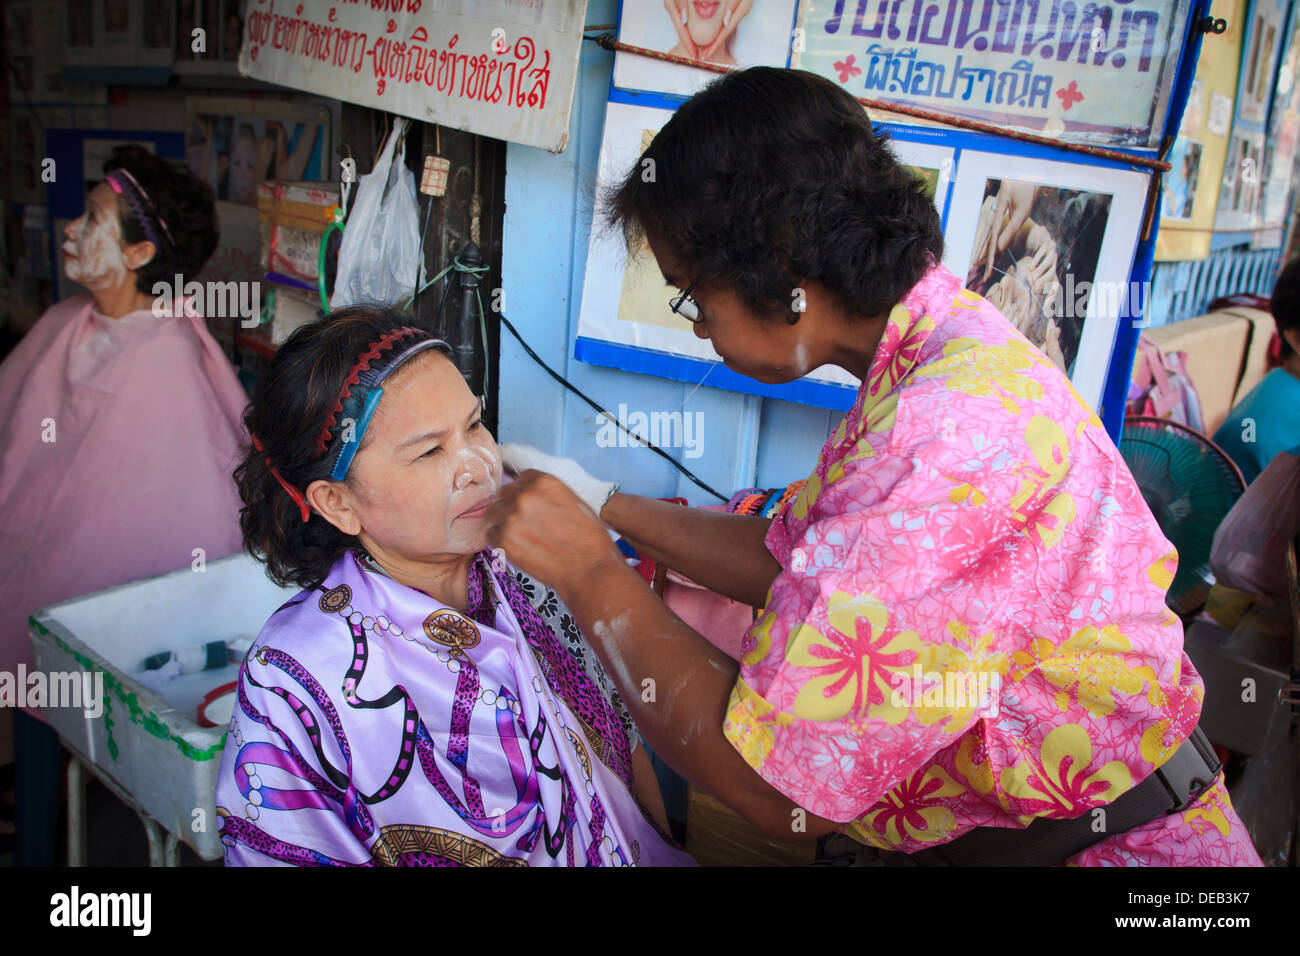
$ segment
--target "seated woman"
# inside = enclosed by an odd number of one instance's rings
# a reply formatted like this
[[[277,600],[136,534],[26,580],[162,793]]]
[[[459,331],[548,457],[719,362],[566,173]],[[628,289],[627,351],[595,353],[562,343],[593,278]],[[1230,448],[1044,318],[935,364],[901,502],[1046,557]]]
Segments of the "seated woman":
[[[50,603],[230,554],[239,549],[238,500],[229,477],[246,442],[240,419],[247,397],[228,361],[193,308],[173,309],[153,296],[154,283],[184,283],[198,273],[215,249],[218,237],[212,193],[195,178],[135,145],[118,148],[105,166],[106,179],[88,194],[86,211],[63,229],[67,277],[88,290],[51,306],[0,367],[0,579],[6,583],[6,599],[0,614],[0,673],[33,663],[27,616]],[[15,715],[21,864],[53,865],[59,747],[57,738],[39,723]]]
[[[1277,327],[1279,351],[1272,357],[1278,364],[1262,381],[1237,404],[1212,438],[1239,466],[1247,483],[1252,482],[1269,464],[1276,454],[1300,443],[1300,256],[1284,266],[1275,286],[1269,307]]]
[[[481,407],[448,357],[449,347],[392,312],[356,307],[298,330],[278,352],[246,417],[254,446],[237,471],[245,545],[280,583],[305,589],[270,617],[244,662],[216,794],[227,865],[686,865],[694,862],[668,839],[657,781],[625,709],[554,592],[536,584],[485,550],[486,513],[501,484],[501,463],[495,442],[481,421]]]

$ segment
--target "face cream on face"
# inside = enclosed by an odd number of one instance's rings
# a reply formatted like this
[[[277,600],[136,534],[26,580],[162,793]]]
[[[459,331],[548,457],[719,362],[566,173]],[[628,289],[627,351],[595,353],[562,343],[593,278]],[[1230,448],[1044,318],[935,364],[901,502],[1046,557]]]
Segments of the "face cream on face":
[[[126,278],[129,270],[122,253],[120,226],[113,201],[96,201],[93,194],[82,216],[64,227],[65,241],[62,248],[65,255],[65,271],[69,279],[91,290],[109,289],[121,284]]]

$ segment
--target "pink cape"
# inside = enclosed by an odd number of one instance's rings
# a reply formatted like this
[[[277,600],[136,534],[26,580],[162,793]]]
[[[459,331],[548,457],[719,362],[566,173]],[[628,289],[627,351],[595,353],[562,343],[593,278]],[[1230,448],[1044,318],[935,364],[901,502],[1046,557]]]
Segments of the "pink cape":
[[[97,312],[91,295],[81,294],[54,305],[0,365],[0,407],[6,411],[0,430],[0,577],[6,592],[0,615],[0,672],[32,663],[28,616],[43,606],[103,588],[192,565],[198,547],[209,561],[239,549],[238,499],[232,473],[247,439],[240,417],[248,399],[232,367],[198,315],[160,316],[143,309],[113,320]]]

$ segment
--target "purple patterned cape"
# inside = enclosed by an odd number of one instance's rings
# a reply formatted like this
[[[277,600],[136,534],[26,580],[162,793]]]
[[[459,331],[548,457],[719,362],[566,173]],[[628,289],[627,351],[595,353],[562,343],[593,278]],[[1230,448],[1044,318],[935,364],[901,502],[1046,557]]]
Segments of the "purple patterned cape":
[[[216,801],[227,865],[694,865],[651,821],[635,799],[628,737],[611,704],[526,598],[512,571],[493,572],[485,551],[476,557],[469,574],[469,616],[444,606],[428,595],[366,568],[362,556],[349,551],[315,591],[303,591],[271,616],[245,660],[220,770]]]

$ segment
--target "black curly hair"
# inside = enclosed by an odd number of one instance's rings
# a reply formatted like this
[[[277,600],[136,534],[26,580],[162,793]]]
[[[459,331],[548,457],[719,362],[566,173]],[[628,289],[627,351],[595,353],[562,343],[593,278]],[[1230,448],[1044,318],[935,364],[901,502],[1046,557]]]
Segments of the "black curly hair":
[[[1294,351],[1285,338],[1284,331],[1300,329],[1300,257],[1295,257],[1283,267],[1275,284],[1270,301],[1270,310],[1275,322],[1281,341],[1281,358],[1285,363]]]
[[[621,229],[630,248],[647,234],[664,238],[697,274],[729,285],[756,314],[798,321],[791,309],[791,290],[805,279],[817,279],[855,315],[874,318],[898,302],[944,252],[940,219],[919,178],[892,155],[886,134],[874,132],[864,107],[833,82],[806,71],[756,67],[723,75],[681,106],[653,140],[624,179],[603,198],[605,225]]]
[[[338,399],[344,383],[359,356],[384,335],[413,324],[410,317],[388,307],[356,306],[335,311],[326,318],[298,328],[277,351],[243,417],[247,431],[261,443],[262,451],[251,446],[233,474],[242,502],[240,522],[245,550],[267,565],[269,576],[281,586],[316,587],[346,550],[361,546],[355,537],[344,533],[313,510],[305,523],[298,505],[277,480],[271,466],[299,492],[329,471],[315,444]],[[369,366],[376,369],[396,357],[400,349],[390,349]],[[332,429],[330,442],[338,441],[339,429]]]
[[[103,167],[105,174],[123,168],[135,179],[148,197],[143,209],[138,210],[122,195],[117,196],[121,230],[125,244],[153,240],[140,220],[142,214],[166,224],[166,230],[153,226],[153,232],[157,239],[154,257],[136,272],[136,287],[141,292],[152,293],[155,283],[164,282],[171,286],[177,273],[182,276],[182,284],[196,276],[215,250],[219,237],[214,201],[211,189],[187,170],[179,169],[134,143],[115,148]]]

